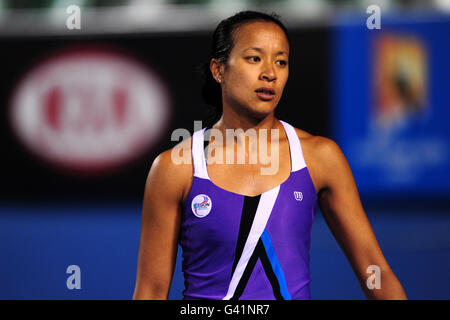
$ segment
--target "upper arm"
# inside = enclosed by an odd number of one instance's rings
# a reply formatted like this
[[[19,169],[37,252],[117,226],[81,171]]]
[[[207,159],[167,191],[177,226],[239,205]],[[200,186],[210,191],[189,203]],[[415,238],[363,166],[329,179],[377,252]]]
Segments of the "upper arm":
[[[181,216],[181,201],[184,183],[184,177],[182,168],[171,161],[171,150],[167,150],[158,156],[154,161],[149,172],[145,185],[142,210],[141,229],[136,286],[133,299],[166,299],[168,294],[176,260],[177,245]]]
[[[352,267],[358,276],[363,278],[367,275],[366,272],[368,266],[373,264],[378,265],[381,269],[385,269],[389,268],[380,248],[372,228],[361,203],[356,184],[350,167],[343,153],[337,144],[330,139],[325,138],[321,138],[322,140],[318,145],[318,155],[320,164],[320,176],[322,187],[319,193],[319,204],[323,215],[328,225],[334,236],[346,255]]]

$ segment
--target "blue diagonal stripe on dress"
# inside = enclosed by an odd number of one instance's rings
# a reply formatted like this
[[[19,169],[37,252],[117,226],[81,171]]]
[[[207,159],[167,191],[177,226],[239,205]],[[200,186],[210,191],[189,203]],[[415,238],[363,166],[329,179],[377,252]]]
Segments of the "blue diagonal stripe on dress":
[[[261,239],[265,248],[268,257],[272,266],[272,268],[278,280],[280,286],[280,290],[282,295],[285,300],[291,300],[291,297],[288,291],[286,282],[285,277],[280,264],[277,257],[274,249],[269,235],[266,229],[265,229],[261,236]]]

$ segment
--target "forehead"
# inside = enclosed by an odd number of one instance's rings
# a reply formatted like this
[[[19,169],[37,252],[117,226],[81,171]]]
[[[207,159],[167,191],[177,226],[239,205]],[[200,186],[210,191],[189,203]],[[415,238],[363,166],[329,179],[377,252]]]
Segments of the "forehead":
[[[236,29],[233,36],[234,42],[234,49],[241,50],[249,47],[272,48],[278,50],[289,52],[289,44],[286,36],[283,30],[276,23],[265,21],[254,21],[243,24]]]

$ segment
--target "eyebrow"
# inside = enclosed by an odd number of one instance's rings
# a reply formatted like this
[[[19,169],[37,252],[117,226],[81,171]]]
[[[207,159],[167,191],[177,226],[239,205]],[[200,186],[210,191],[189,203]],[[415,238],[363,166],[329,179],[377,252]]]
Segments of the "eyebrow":
[[[252,47],[245,49],[241,52],[249,51],[247,50],[253,50],[257,51],[261,53],[265,52],[264,51],[262,48],[256,47]],[[277,57],[279,55],[281,55],[286,54],[287,56],[287,52],[283,51],[280,51],[276,52]]]

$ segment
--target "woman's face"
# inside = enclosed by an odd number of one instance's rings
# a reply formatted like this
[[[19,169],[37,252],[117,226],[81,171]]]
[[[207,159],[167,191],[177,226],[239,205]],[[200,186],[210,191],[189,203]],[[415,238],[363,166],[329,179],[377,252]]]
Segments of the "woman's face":
[[[273,112],[281,97],[288,77],[289,69],[288,65],[289,49],[289,43],[283,30],[273,22],[258,22],[245,23],[234,34],[234,46],[230,53],[227,63],[223,68],[222,93],[225,104],[241,111],[247,112],[256,117],[263,117]]]

